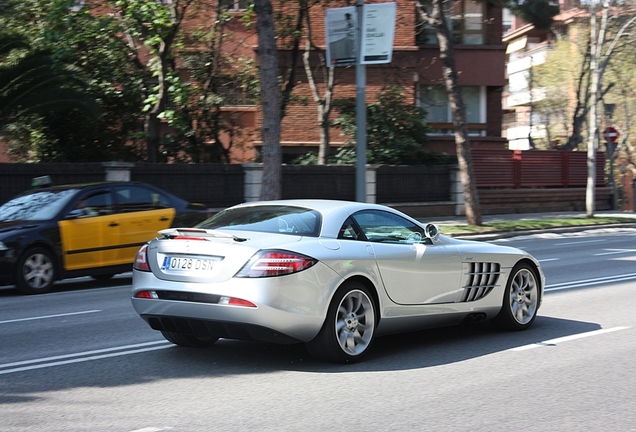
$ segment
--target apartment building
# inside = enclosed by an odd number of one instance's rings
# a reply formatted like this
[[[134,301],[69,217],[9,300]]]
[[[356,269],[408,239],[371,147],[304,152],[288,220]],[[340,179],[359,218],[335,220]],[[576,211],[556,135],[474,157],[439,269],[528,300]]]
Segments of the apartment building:
[[[457,0],[452,3],[446,12],[451,29],[459,81],[466,107],[469,133],[472,145],[479,148],[502,149],[507,148],[507,143],[501,132],[502,118],[502,94],[505,84],[505,46],[502,41],[502,9],[486,2],[467,0]],[[434,30],[422,24],[418,17],[415,2],[411,0],[398,0],[392,63],[366,66],[366,103],[374,102],[379,91],[386,85],[397,85],[403,88],[408,103],[416,104],[425,108],[428,114],[426,119],[432,129],[429,139],[429,149],[451,154],[456,152],[452,124],[452,116],[442,78],[437,40]],[[319,143],[319,131],[316,108],[311,99],[307,78],[302,65],[298,65],[298,84],[294,91],[297,96],[306,97],[311,101],[305,106],[296,104],[289,107],[283,120],[281,142],[286,161],[300,154],[317,150]],[[334,98],[356,97],[355,66],[337,67]],[[315,44],[325,49],[324,26],[325,9],[315,6],[310,11]],[[338,129],[331,128],[331,147],[341,146],[344,140]],[[260,126],[260,118],[257,113],[255,127]],[[254,142],[254,147],[258,152],[259,142]]]
[[[507,141],[502,135],[502,97],[506,79],[505,73],[506,47],[503,41],[502,9],[487,2],[471,0],[457,0],[448,3],[447,18],[451,28],[457,72],[466,108],[469,135],[473,146],[484,149],[507,149]],[[427,109],[426,119],[432,129],[429,138],[429,150],[453,154],[455,150],[451,111],[442,79],[439,48],[434,30],[420,22],[414,0],[396,0],[396,27],[391,64],[366,65],[366,103],[373,103],[384,86],[397,85],[403,87],[407,102]],[[290,104],[282,121],[281,142],[285,161],[289,161],[302,154],[317,150],[320,142],[320,131],[316,106],[312,99],[309,83],[301,60],[296,65],[296,85],[293,92],[296,100],[306,100],[305,104],[296,102]],[[260,137],[262,114],[256,101],[236,91],[223,109],[226,119],[241,129],[243,145],[234,147],[231,156],[233,162],[257,161],[262,144]],[[257,60],[257,40],[255,26],[244,26],[242,19],[249,4],[249,0],[220,0],[228,3],[233,18],[226,26],[225,31],[231,34],[228,50],[234,55],[249,56]],[[333,98],[348,98],[356,96],[356,79],[355,66],[340,67],[336,67],[336,83]],[[314,45],[322,49],[326,47],[324,25],[326,9],[320,4],[314,4],[309,11]],[[186,28],[212,23],[215,18],[213,1],[206,1],[186,23]],[[339,129],[331,128],[330,139],[332,150],[346,142]],[[289,50],[282,44],[279,48],[281,67],[289,67]],[[318,82],[319,89],[324,89],[324,82]],[[338,114],[334,110],[331,119]]]

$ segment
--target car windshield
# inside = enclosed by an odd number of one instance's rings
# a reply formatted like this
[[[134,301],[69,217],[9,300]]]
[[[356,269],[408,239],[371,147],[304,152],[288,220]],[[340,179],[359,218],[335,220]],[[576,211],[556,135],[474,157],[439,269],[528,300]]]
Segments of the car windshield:
[[[318,237],[321,226],[321,217],[319,212],[310,209],[290,206],[249,206],[233,208],[225,210],[196,226],[205,229],[218,229],[252,231]]]
[[[39,191],[20,196],[13,199],[0,206],[0,221],[39,220],[46,220],[55,217],[61,210],[77,192],[77,189],[66,189],[55,191]]]

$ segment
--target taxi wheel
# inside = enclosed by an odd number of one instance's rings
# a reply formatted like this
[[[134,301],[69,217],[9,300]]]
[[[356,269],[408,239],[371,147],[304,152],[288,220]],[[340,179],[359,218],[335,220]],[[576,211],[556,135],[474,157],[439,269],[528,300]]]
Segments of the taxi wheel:
[[[18,261],[16,279],[16,284],[19,291],[24,294],[37,294],[46,293],[50,291],[56,278],[56,272],[54,260],[52,253],[47,249],[40,247],[34,247],[27,250]]]

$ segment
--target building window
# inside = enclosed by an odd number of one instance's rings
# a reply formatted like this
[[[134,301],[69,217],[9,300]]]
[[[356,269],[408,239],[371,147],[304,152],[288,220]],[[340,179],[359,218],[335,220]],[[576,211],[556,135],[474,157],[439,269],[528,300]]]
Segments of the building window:
[[[227,81],[220,85],[217,90],[217,94],[223,98],[223,106],[249,106],[257,104],[258,96],[253,90],[240,85],[238,83],[231,81]]]
[[[427,86],[423,85],[419,87],[418,105],[427,111],[426,121],[432,129],[431,134],[453,134],[453,117],[446,89],[440,86]],[[481,136],[485,134],[486,112],[486,91],[485,87],[475,86],[462,86],[461,92],[466,112],[466,120],[468,124],[469,135],[477,136]]]
[[[451,36],[452,44],[461,45],[483,45],[485,40],[485,19],[486,3],[473,0],[458,0],[454,1],[449,1],[444,3],[444,13]],[[420,21],[418,25],[416,40],[418,44],[438,44],[437,34],[434,28]]]
[[[220,0],[222,6],[227,8],[226,10],[230,12],[234,12],[243,11],[247,10],[250,5],[252,0]]]

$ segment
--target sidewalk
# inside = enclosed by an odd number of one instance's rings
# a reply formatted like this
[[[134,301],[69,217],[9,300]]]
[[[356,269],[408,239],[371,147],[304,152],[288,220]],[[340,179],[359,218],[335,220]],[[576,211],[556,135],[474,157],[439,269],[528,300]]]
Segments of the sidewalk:
[[[586,211],[578,212],[557,212],[535,213],[506,214],[494,215],[483,215],[481,220],[485,223],[492,222],[532,220],[558,219],[567,218],[586,218]],[[422,222],[428,222],[437,224],[441,226],[446,225],[467,225],[465,216],[454,217],[451,216],[447,217],[417,218]],[[613,211],[599,211],[594,213],[595,217],[611,217],[632,218],[636,223],[636,213],[632,212]]]
[[[632,228],[636,228],[636,213],[632,212],[610,211],[599,211],[595,213],[595,217],[616,217],[633,219],[627,222],[607,224],[596,224],[545,228],[513,231],[507,230],[496,230],[485,232],[457,233],[447,233],[450,237],[464,238],[474,240],[487,241],[540,232],[562,233],[575,232],[583,230],[609,228],[623,228],[627,227]],[[534,213],[489,215],[481,216],[484,223],[494,222],[543,220],[571,218],[586,218],[586,212],[583,211],[579,212],[556,212]],[[465,216],[458,217],[418,218],[419,222],[438,224],[441,228],[442,233],[444,233],[444,226],[458,226],[467,225]]]

